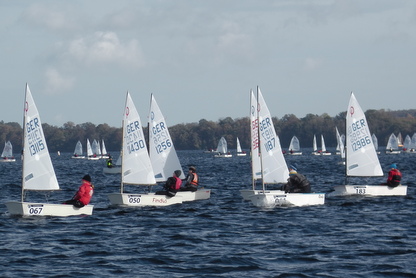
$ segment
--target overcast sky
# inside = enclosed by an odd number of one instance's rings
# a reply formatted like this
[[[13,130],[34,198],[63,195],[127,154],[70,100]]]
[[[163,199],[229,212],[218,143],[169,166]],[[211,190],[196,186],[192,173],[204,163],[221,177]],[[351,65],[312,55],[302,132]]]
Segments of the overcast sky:
[[[130,92],[143,122],[147,121],[151,92],[155,97],[169,125],[197,122],[201,119],[216,121],[226,117],[238,118],[249,116],[249,91],[259,86],[273,116],[280,118],[286,114],[293,114],[300,118],[309,113],[335,115],[347,109],[350,92],[354,92],[363,109],[388,109],[395,110],[416,108],[416,1],[393,0],[315,0],[257,0],[155,1],[100,0],[42,1],[0,0],[0,82],[2,106],[0,110],[0,121],[21,123],[25,84],[28,83],[44,123],[60,126],[69,121],[79,124],[89,122],[96,124],[105,123],[120,128],[126,92]]]

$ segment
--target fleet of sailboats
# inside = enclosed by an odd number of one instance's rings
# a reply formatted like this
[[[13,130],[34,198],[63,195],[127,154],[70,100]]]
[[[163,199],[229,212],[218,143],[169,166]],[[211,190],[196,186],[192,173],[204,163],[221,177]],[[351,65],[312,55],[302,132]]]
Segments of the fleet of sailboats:
[[[383,173],[378,157],[378,141],[375,133],[371,135],[365,115],[353,93],[351,93],[346,118],[345,135],[341,135],[336,127],[337,142],[336,153],[340,155],[345,168],[346,184],[334,186],[330,193],[286,193],[280,189],[270,190],[265,187],[271,184],[283,184],[287,182],[289,174],[278,136],[275,131],[270,112],[259,88],[256,95],[250,91],[250,125],[252,180],[252,188],[240,190],[241,196],[255,206],[269,208],[284,206],[298,206],[321,205],[325,203],[325,194],[329,197],[350,195],[371,196],[405,196],[407,192],[407,185],[393,187],[377,184],[373,185],[365,184],[353,185],[348,182],[348,177],[382,177]],[[120,192],[109,194],[108,197],[112,205],[129,206],[167,206],[193,200],[210,199],[211,189],[199,188],[196,192],[180,191],[173,197],[152,193],[151,188],[158,183],[164,183],[177,170],[181,170],[181,179],[185,178],[181,164],[168,129],[167,124],[153,94],[151,96],[149,116],[149,151],[147,147],[140,118],[131,96],[127,91],[122,123],[123,141],[119,159],[112,171],[121,175]],[[26,83],[23,130],[22,177],[21,201],[13,201],[5,203],[11,215],[32,216],[55,216],[92,215],[93,205],[77,208],[71,205],[25,201],[27,191],[49,191],[60,190],[44,136],[39,114],[28,85]],[[93,161],[102,158],[109,158],[104,141],[93,140],[92,146],[87,138],[87,157],[83,154],[82,143],[77,141],[72,158],[86,158]],[[389,138],[386,148],[386,154],[400,154],[400,132],[397,138],[393,132]],[[215,157],[233,157],[228,150],[225,137],[220,137]],[[415,152],[416,146],[416,133],[411,137],[407,135],[402,145],[404,153]],[[1,162],[15,161],[10,140],[6,141],[1,157]],[[288,155],[302,155],[299,139],[294,135],[290,142]],[[325,146],[324,137],[321,133],[321,150],[318,151],[315,134],[313,138],[313,155],[330,155]],[[236,156],[245,156],[237,136],[236,141]],[[141,193],[130,193],[125,190],[127,186],[142,187]]]
[[[26,191],[52,191],[59,190],[59,186],[52,163],[45,138],[39,114],[28,85],[26,83],[25,101],[24,106],[23,139],[23,155],[22,174],[21,201],[6,202],[7,209],[11,215],[30,216],[60,216],[83,215],[91,215],[93,210],[93,205],[87,205],[81,208],[77,208],[72,205],[33,202],[25,201]]]
[[[384,175],[377,155],[365,115],[353,93],[351,93],[350,99],[346,115],[346,178],[351,177],[380,177]],[[346,184],[342,185],[336,185],[328,195],[329,197],[336,196],[352,195],[375,196],[402,196],[407,194],[407,185],[400,185],[396,187],[390,187],[386,185],[348,185],[346,179]]]

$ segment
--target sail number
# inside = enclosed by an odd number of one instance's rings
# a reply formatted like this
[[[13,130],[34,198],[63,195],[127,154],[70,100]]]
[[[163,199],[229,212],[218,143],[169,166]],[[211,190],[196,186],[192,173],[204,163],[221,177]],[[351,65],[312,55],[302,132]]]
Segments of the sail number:
[[[366,194],[366,188],[364,187],[355,187],[356,193],[357,194],[362,195]]]
[[[42,214],[43,209],[43,205],[29,205],[28,208],[29,215],[38,215]]]
[[[124,138],[127,148],[129,154],[133,152],[138,151],[146,147],[145,141],[143,140],[142,135],[139,131],[140,129],[140,125],[138,121],[135,121],[135,122],[127,124],[125,128],[126,132],[126,134]]]
[[[366,124],[365,120],[361,118],[361,120],[353,122],[348,128],[348,133],[350,140],[352,151],[356,151],[372,143],[370,136],[367,132],[367,129],[365,128]]]
[[[129,195],[128,198],[128,202],[131,204],[139,204],[141,201],[141,195]]]
[[[155,151],[156,149],[157,154],[159,154],[171,148],[172,147],[172,143],[167,129],[164,122],[160,122],[160,123],[154,125],[151,130],[152,130],[151,136],[154,143]]]
[[[45,145],[43,141],[42,131],[41,129],[40,122],[38,118],[34,118],[34,119],[26,123],[26,133],[30,154],[32,156],[36,154],[45,149]]]
[[[268,117],[261,121],[259,127],[261,134],[261,135],[264,140],[264,144],[266,151],[270,151],[274,149],[276,146],[276,140],[275,135],[273,131],[273,127],[272,123],[271,118]]]

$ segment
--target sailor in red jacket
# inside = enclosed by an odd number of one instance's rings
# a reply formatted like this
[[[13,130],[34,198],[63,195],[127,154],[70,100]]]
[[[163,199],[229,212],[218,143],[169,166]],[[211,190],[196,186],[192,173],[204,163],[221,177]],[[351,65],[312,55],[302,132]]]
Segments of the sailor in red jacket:
[[[65,202],[65,204],[71,204],[75,206],[76,207],[82,207],[89,204],[93,194],[93,189],[94,187],[91,182],[91,177],[87,173],[82,179],[82,184],[77,192],[72,199]]]
[[[391,187],[395,187],[399,185],[401,181],[402,176],[401,172],[397,169],[397,165],[394,163],[390,165],[391,170],[389,171],[387,181],[385,184]]]

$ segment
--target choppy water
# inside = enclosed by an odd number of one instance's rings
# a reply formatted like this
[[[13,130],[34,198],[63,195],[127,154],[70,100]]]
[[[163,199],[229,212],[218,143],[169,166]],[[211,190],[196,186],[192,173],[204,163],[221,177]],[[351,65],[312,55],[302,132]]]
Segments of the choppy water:
[[[194,151],[183,151],[178,153],[183,166],[196,165],[204,186],[212,189],[211,199],[158,208],[123,208],[110,206],[106,194],[119,191],[120,176],[116,175],[106,175],[101,172],[105,161],[73,160],[68,152],[60,156],[52,155],[54,165],[62,190],[48,197],[51,202],[70,199],[80,184],[81,177],[87,173],[91,174],[96,188],[92,202],[95,206],[93,216],[60,218],[50,217],[24,218],[11,216],[6,212],[5,201],[20,199],[21,162],[0,164],[0,171],[2,194],[0,198],[0,277],[416,277],[416,202],[415,197],[416,155],[408,154],[389,156],[381,154],[380,159],[384,167],[395,161],[404,174],[403,183],[409,185],[407,197],[351,198],[339,198],[327,199],[324,206],[283,208],[263,210],[241,200],[238,190],[250,186],[250,157],[213,158],[211,154]],[[328,192],[332,185],[344,183],[344,166],[338,165],[339,156],[317,157],[304,153],[298,157],[287,157],[288,163],[296,163],[299,170],[311,180],[313,191]],[[374,182],[383,182],[385,178],[381,178]]]

